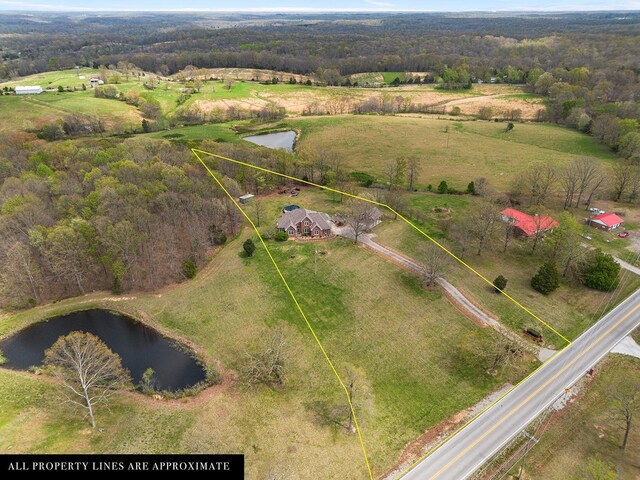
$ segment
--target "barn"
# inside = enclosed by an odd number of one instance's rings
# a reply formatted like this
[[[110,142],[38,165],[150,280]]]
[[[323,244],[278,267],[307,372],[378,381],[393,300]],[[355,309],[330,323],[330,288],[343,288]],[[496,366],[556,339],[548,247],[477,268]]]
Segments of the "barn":
[[[15,94],[20,95],[41,94],[43,91],[42,87],[38,86],[19,86],[15,87]]]

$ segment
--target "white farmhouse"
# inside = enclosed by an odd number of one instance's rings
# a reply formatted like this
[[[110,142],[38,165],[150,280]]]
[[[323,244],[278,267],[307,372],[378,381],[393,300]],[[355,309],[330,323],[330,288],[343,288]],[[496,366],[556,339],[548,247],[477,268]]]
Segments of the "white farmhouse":
[[[15,89],[15,93],[19,95],[37,94],[41,94],[43,91],[42,87],[38,86],[16,86]]]

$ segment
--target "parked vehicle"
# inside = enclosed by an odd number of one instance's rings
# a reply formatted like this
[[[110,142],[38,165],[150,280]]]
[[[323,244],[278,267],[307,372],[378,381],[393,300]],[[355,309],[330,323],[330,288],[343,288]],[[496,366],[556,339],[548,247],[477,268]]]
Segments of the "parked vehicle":
[[[605,211],[595,207],[591,207],[590,209],[589,207],[589,212],[593,213],[597,215],[603,214],[606,213]]]
[[[630,233],[631,232],[625,231],[620,233],[617,235],[621,238],[625,238],[629,237]]]

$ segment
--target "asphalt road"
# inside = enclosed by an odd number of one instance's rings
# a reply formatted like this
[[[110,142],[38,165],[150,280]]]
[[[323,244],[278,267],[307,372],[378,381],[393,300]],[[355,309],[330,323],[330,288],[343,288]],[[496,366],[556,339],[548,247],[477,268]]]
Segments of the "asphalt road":
[[[574,384],[640,323],[640,290],[639,289],[604,317],[569,346],[546,363],[512,391],[453,436],[402,476],[403,480],[425,480],[429,479],[460,480],[467,478],[507,444],[541,413],[565,393],[565,389]]]

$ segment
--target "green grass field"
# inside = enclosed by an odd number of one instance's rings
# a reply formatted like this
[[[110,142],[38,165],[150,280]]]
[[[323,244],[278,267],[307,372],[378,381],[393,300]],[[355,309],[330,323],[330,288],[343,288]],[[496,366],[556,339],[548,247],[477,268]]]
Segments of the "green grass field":
[[[217,253],[209,265],[192,281],[149,294],[137,293],[115,303],[106,294],[83,297],[41,307],[1,320],[0,333],[5,334],[41,317],[75,308],[106,305],[151,319],[161,330],[196,344],[205,357],[219,359],[226,368],[240,372],[246,351],[262,343],[274,329],[283,329],[287,338],[288,383],[282,391],[263,388],[248,391],[240,381],[203,400],[178,407],[132,395],[119,396],[111,412],[101,411],[98,421],[107,433],[89,432],[85,423],[56,408],[52,395],[58,387],[25,374],[0,371],[0,451],[38,452],[77,451],[107,452],[246,451],[249,477],[259,478],[285,471],[298,477],[363,478],[367,475],[356,437],[327,422],[326,412],[345,403],[342,392],[261,246],[251,260],[240,255],[242,241],[250,235],[248,231]],[[430,427],[481,399],[507,380],[515,381],[534,364],[524,363],[519,371],[495,377],[485,374],[485,361],[474,352],[489,340],[489,333],[462,316],[437,290],[424,290],[418,278],[345,239],[314,243],[268,242],[272,252],[328,353],[341,373],[356,368],[364,391],[358,411],[367,452],[377,475],[392,465],[403,447]],[[308,207],[328,209],[336,206],[330,195],[307,189],[294,201]],[[268,217],[260,228],[268,229],[289,197],[273,196],[263,200]],[[314,249],[320,250],[317,260],[317,275],[314,271]]]
[[[469,181],[482,177],[488,178],[492,187],[502,190],[507,188],[515,176],[529,165],[541,162],[561,166],[580,156],[594,156],[606,164],[612,164],[617,157],[591,137],[559,126],[540,124],[518,124],[510,133],[504,133],[504,124],[491,122],[455,122],[437,119],[377,116],[336,116],[316,118],[304,118],[286,121],[292,127],[302,129],[299,147],[320,150],[330,149],[341,153],[347,169],[364,171],[376,175],[383,181],[386,165],[400,155],[415,156],[420,162],[419,186],[423,188],[430,184],[436,187],[441,180],[447,180],[450,186],[463,190]]]
[[[570,478],[588,478],[580,475],[589,457],[597,456],[603,461],[612,465],[618,479],[637,479],[640,475],[640,429],[636,423],[632,429],[628,445],[624,452],[619,449],[624,432],[611,418],[611,393],[622,380],[640,382],[640,359],[612,354],[599,366],[597,376],[592,380],[587,380],[584,391],[579,393],[577,402],[571,404],[554,419],[537,444],[528,454],[525,469],[527,478],[538,480],[558,480]],[[590,478],[612,478],[595,476]]]

